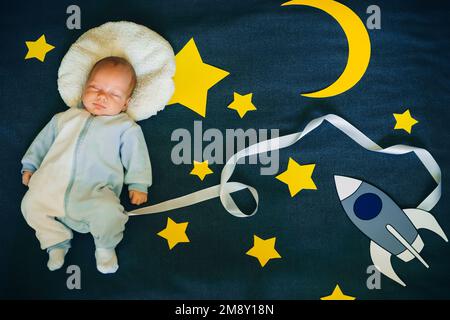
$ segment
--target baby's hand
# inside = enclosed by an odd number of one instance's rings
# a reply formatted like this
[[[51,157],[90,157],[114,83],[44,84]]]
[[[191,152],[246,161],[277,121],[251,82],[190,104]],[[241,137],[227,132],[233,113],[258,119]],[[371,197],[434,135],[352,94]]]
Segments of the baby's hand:
[[[26,186],[28,186],[29,181],[31,177],[33,174],[33,172],[28,171],[24,171],[24,173],[22,175],[22,183]]]
[[[147,202],[147,193],[142,192],[134,190],[130,190],[129,193],[130,200],[132,204],[139,205],[143,203]]]

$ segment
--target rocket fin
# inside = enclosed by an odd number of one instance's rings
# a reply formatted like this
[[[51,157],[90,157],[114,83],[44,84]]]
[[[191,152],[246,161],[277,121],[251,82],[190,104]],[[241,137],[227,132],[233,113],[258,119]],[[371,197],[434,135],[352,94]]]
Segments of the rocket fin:
[[[391,225],[389,223],[387,226],[386,224],[386,229],[412,254],[427,268],[429,268],[429,266],[426,262],[421,256],[417,250],[413,248],[411,244]]]
[[[417,236],[413,243],[410,245],[419,253],[421,252],[424,246],[424,244],[419,234],[417,234]],[[405,262],[408,262],[414,259],[414,255],[407,249],[401,253],[397,255],[397,257]]]
[[[437,234],[447,242],[448,242],[447,237],[435,218],[432,214],[426,211],[420,209],[416,209],[412,208],[413,209],[405,209],[403,210],[408,217],[416,228],[417,229],[426,229],[432,231]]]
[[[403,286],[407,285],[398,277],[393,268],[390,261],[391,255],[388,251],[376,244],[375,242],[371,241],[370,244],[370,252],[372,260],[376,268],[383,274]]]

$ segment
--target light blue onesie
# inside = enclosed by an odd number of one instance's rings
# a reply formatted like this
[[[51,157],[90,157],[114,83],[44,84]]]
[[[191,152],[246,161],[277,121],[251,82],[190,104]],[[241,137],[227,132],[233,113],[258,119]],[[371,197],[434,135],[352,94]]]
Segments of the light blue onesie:
[[[22,158],[23,170],[34,172],[29,182],[29,188],[22,201],[21,210],[28,224],[35,230],[42,249],[51,249],[55,247],[69,247],[72,236],[71,229],[83,233],[91,232],[97,248],[113,248],[122,240],[125,223],[129,220],[119,199],[124,182],[130,190],[146,191],[152,183],[151,165],[145,140],[141,128],[125,112],[112,116],[94,116],[83,108],[72,108],[67,111],[56,114],[38,135]]]

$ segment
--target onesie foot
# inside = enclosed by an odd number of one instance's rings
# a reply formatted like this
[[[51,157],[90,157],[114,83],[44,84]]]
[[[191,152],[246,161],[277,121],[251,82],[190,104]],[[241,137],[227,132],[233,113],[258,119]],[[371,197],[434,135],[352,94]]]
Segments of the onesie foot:
[[[53,249],[48,252],[49,256],[49,260],[48,261],[47,266],[50,271],[53,271],[61,268],[64,264],[64,260],[65,256],[68,251],[68,248],[56,248],[54,249]]]
[[[97,248],[95,252],[96,262],[98,271],[99,271],[104,274],[115,273],[119,267],[117,257],[114,249]]]

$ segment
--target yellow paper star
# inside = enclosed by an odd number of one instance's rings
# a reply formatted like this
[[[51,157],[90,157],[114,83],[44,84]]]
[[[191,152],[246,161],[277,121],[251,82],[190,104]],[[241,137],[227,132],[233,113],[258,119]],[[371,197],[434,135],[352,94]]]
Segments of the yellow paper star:
[[[42,35],[38,40],[34,41],[27,41],[25,42],[27,47],[28,47],[28,51],[25,57],[25,59],[36,58],[42,62],[44,62],[45,57],[47,53],[55,48],[55,47],[47,43],[46,40],[45,35]]]
[[[295,196],[299,192],[304,189],[317,190],[317,188],[312,178],[312,174],[315,168],[315,164],[305,165],[301,165],[291,158],[289,158],[288,166],[287,170],[275,177],[281,181],[288,185],[291,197]]]
[[[254,245],[246,254],[250,256],[256,257],[259,261],[262,267],[264,267],[270,259],[282,258],[276,250],[275,245],[276,237],[271,238],[266,240],[264,240],[255,235],[254,236]]]
[[[322,300],[355,300],[356,298],[351,296],[345,295],[341,290],[338,284],[336,286],[331,295],[326,296],[319,298]]]
[[[212,174],[213,172],[208,166],[208,160],[206,160],[203,162],[198,162],[194,160],[194,169],[189,173],[192,175],[196,175],[203,181],[205,176],[209,174]]]
[[[188,225],[188,222],[181,223],[177,223],[172,220],[173,219],[168,218],[166,228],[158,233],[157,235],[158,235],[164,238],[168,241],[169,248],[170,250],[176,245],[179,243],[190,242],[185,232]]]
[[[174,78],[175,86],[175,91],[168,105],[177,103],[181,104],[202,116],[205,117],[206,113],[207,94],[209,89],[224,78],[230,74],[228,72],[204,63],[196,46],[194,39],[192,37],[190,40],[176,56],[176,70]]]
[[[249,111],[253,111],[257,109],[256,108],[251,101],[252,99],[252,93],[250,93],[246,95],[241,95],[235,92],[234,93],[234,101],[227,107],[230,109],[236,110],[241,118],[243,118],[245,114]]]
[[[402,129],[409,133],[410,135],[413,126],[419,122],[411,116],[410,111],[408,108],[403,114],[398,114],[394,113],[393,116],[394,116],[396,120],[396,124],[394,128],[395,129]]]

